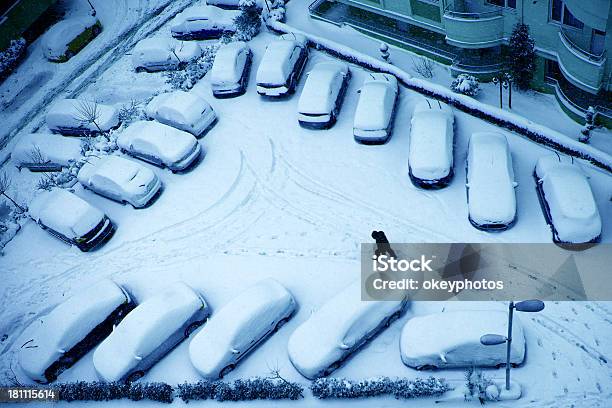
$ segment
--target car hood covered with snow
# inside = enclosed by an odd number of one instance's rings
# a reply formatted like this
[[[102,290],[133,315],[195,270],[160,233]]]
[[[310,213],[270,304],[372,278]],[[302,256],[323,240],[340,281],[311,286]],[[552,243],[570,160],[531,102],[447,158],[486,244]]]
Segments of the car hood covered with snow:
[[[41,40],[42,49],[46,57],[53,59],[59,58],[65,55],[68,44],[87,29],[96,24],[97,20],[93,17],[85,14],[84,16],[74,17],[61,21],[49,29],[43,36]]]
[[[40,318],[36,318],[28,330],[32,330],[31,340],[24,344],[19,353],[19,363],[24,372],[31,378],[40,382],[47,382],[44,373],[49,366],[83,339],[98,325],[104,321],[113,311],[123,304],[129,302],[129,298],[119,286],[110,280],[104,280],[86,289],[80,291],[56,307],[48,314]]]
[[[340,88],[334,89],[334,80],[339,76],[344,76],[348,75],[348,65],[344,63],[332,62],[321,62],[316,64],[310,72],[306,81],[298,103],[298,112],[305,114],[330,114],[334,106]]]

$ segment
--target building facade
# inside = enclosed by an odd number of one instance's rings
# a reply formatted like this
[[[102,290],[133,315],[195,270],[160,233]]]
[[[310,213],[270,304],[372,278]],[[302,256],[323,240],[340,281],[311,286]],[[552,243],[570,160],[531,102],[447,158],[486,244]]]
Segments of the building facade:
[[[608,114],[612,120],[611,102],[612,88],[612,58],[610,58],[612,45],[612,0],[335,0],[317,0],[310,8],[312,16],[339,24],[348,24],[372,36],[412,50],[450,65],[452,74],[467,73],[476,75],[486,81],[502,69],[510,36],[515,25],[522,22],[530,27],[530,33],[536,44],[537,67],[531,86],[536,90],[554,93],[565,111],[577,121],[581,121],[587,108],[593,105],[605,120]]]

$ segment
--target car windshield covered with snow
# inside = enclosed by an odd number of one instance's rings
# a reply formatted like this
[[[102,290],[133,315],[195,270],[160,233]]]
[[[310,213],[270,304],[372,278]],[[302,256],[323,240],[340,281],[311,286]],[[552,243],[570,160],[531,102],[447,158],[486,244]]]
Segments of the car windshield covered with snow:
[[[129,154],[157,165],[167,167],[173,171],[178,171],[185,170],[196,160],[200,153],[200,146],[195,137],[191,134],[164,124],[152,121],[137,121],[132,124],[120,134],[117,140],[117,145],[124,151]]]
[[[507,335],[508,312],[500,311],[475,311],[453,311],[414,317],[405,324],[402,330],[400,338],[400,350],[402,361],[410,367],[421,369],[430,368],[482,366],[491,367],[505,365],[506,359],[506,344],[490,345],[483,345],[479,342],[482,335],[489,334]],[[525,357],[525,338],[520,320],[515,315],[512,330],[511,364],[518,365],[522,363]]]
[[[257,83],[257,90],[259,94],[269,96],[280,96],[294,91],[307,59],[307,40],[304,36],[297,34],[293,34],[289,35],[285,34],[274,40],[267,46],[263,57],[258,68],[256,79]]]
[[[469,220],[477,228],[485,230],[503,230],[512,226],[516,218],[516,202],[515,189],[517,185],[514,178],[511,155],[506,138],[503,134],[491,132],[477,132],[472,134],[469,142],[467,162],[467,188]]]
[[[335,296],[314,313],[292,333],[288,345],[289,358],[296,369],[304,376],[311,379],[328,375],[340,366],[347,357],[364,345],[366,341],[382,330],[401,314],[405,305],[405,301],[361,301],[361,282],[357,281]]]
[[[290,292],[274,279],[266,279],[240,293],[220,310],[214,314],[204,329],[193,338],[189,346],[189,354],[192,364],[201,375],[207,378],[214,379],[222,377],[234,368],[240,360],[288,320],[295,310],[295,301]]]
[[[238,95],[245,92],[252,58],[252,54],[248,45],[244,42],[240,41],[236,41],[221,46],[217,52],[211,69],[210,78],[211,86],[214,96],[233,95]]]
[[[114,282],[110,280],[103,280],[92,286],[80,291],[57,306],[45,316],[36,318],[27,329],[29,339],[19,351],[19,364],[28,377],[38,382],[47,383],[55,380],[60,373],[74,364],[97,344],[98,339],[105,337],[112,331],[113,325],[118,324],[133,306],[128,294]]]
[[[360,91],[360,95],[354,118],[353,131],[355,140],[364,143],[383,143],[387,141],[391,134],[397,99],[399,92],[397,81],[395,77],[389,74],[373,73],[365,81]]]
[[[226,10],[216,7],[208,5],[202,6],[193,6],[186,9],[175,17],[171,26],[171,31],[174,38],[185,40],[201,40],[206,39],[219,38],[224,34],[232,34],[236,32],[236,27],[234,20],[240,13],[240,11],[234,10]]]
[[[411,126],[409,158],[409,174],[412,181],[417,186],[427,188],[441,187],[449,183],[453,173],[453,147],[454,137],[453,130],[454,116],[451,108],[447,105],[438,101],[425,99],[416,105],[411,121]]]
[[[148,369],[189,335],[206,320],[210,312],[206,303],[202,297],[191,288],[182,282],[176,282],[159,293],[145,300],[129,313],[125,318],[101,344],[95,351],[93,357],[93,363],[99,378],[107,382],[120,381],[131,382],[143,376]]]
[[[298,118],[300,125],[308,127],[327,127],[334,124],[346,89],[350,71],[346,63],[332,62],[321,62],[316,64],[309,73],[298,103]]]
[[[167,93],[163,93],[154,97],[149,103],[146,108],[146,113],[149,118],[154,119],[162,123],[190,133],[197,137],[203,136],[214,124],[217,118],[215,111],[207,101],[191,92],[179,91],[175,91]]]
[[[537,162],[534,174],[537,182],[537,191],[541,201],[545,217],[552,230],[554,243],[579,243],[596,242],[600,239],[602,227],[602,221],[589,183],[585,175],[578,166],[567,159],[561,159],[556,155],[542,156]]]
[[[32,171],[59,171],[64,167],[68,167],[81,156],[81,140],[73,138],[68,138],[60,135],[44,133],[36,133],[23,135],[13,149],[11,153],[11,159],[18,168],[26,167]]]
[[[137,43],[132,52],[132,62],[133,66],[136,71],[156,71],[177,69],[192,60],[197,58],[202,55],[202,50],[198,44],[194,42],[177,41],[176,39],[160,37],[162,38],[146,38]]]
[[[42,36],[41,45],[44,55],[48,60],[62,62],[68,60],[94,37],[100,33],[101,29],[101,25],[97,19],[89,15],[82,15],[84,16],[72,17],[61,21],[53,26]],[[78,41],[78,36],[83,38]]]
[[[113,106],[101,104],[93,100],[79,99],[61,99],[53,104],[46,115],[46,123],[51,132],[79,136],[95,133],[105,132],[118,126],[120,122],[118,110]]]
[[[135,161],[116,156],[87,156],[87,162],[80,168],[77,178],[84,187],[106,197],[122,203],[128,202],[136,208],[140,208],[146,206],[160,190],[162,185],[161,181],[154,172]]]
[[[84,252],[97,246],[111,235],[114,229],[113,224],[104,213],[74,194],[64,189],[55,188],[49,191],[43,190],[31,201],[28,210],[31,217],[42,227],[57,237],[70,244],[75,245]]]

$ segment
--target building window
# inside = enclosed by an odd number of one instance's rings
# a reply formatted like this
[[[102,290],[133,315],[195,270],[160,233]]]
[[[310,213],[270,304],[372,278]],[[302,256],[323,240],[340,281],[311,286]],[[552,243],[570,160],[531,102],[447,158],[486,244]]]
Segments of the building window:
[[[561,23],[565,25],[581,29],[585,26],[583,23],[571,14],[570,10],[565,6],[564,0],[551,0],[551,9],[550,16],[551,20]]]
[[[547,82],[554,82],[560,79],[562,75],[557,61],[546,59],[545,62],[545,70],[544,77]]]
[[[514,10],[516,7],[516,0],[487,0],[487,3],[501,7],[513,8]]]

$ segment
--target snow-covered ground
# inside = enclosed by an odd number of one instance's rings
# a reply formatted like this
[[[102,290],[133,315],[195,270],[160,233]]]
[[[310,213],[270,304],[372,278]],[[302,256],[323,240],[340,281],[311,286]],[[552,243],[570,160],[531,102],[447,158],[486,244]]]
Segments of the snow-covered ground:
[[[473,131],[498,131],[494,126],[456,110],[455,178],[447,189],[430,192],[413,188],[406,173],[411,111],[421,96],[402,88],[393,138],[384,146],[364,146],[353,142],[352,124],[364,71],[351,65],[353,75],[336,125],[331,130],[311,131],[298,127],[297,104],[304,80],[292,98],[278,101],[263,100],[256,94],[254,75],[271,34],[263,33],[250,43],[255,55],[247,94],[236,99],[214,100],[206,77],[192,90],[207,99],[219,115],[219,123],[200,141],[208,153],[196,169],[181,175],[151,167],[164,180],[164,193],[150,208],[136,210],[105,199],[77,186],[75,193],[104,211],[118,224],[116,235],[101,249],[85,254],[51,237],[32,222],[26,223],[0,259],[0,300],[0,375],[5,376],[15,370],[20,380],[25,381],[17,369],[15,352],[28,336],[27,325],[67,297],[107,276],[124,285],[141,302],[176,280],[182,280],[202,293],[214,312],[241,291],[268,276],[276,279],[291,291],[298,303],[298,312],[291,321],[237,366],[226,379],[268,374],[276,367],[285,378],[306,383],[286,357],[289,334],[324,302],[360,276],[360,242],[371,242],[370,231],[383,229],[392,242],[550,242],[551,237],[538,204],[532,174],[536,159],[550,150],[507,132],[517,181],[518,222],[511,230],[494,235],[475,230],[468,221],[464,182],[467,139]],[[612,356],[612,302],[550,302],[542,313],[521,316],[527,340],[527,361],[513,372],[513,378],[525,386],[522,400],[498,404],[507,407],[607,407],[612,393],[610,360]],[[403,365],[399,352],[399,335],[404,322],[412,316],[444,310],[477,308],[498,309],[507,307],[501,303],[418,302],[411,305],[406,314],[332,375],[357,379],[381,375],[415,378],[424,375]],[[82,94],[113,105],[147,100],[155,94],[169,89],[161,73],[133,73],[129,56],[120,56],[83,82]],[[186,341],[148,372],[143,380],[179,383],[200,379],[188,358],[188,345]],[[584,163],[603,221],[603,241],[612,242],[612,177],[603,171]],[[398,401],[391,398],[349,401],[316,401],[307,392],[305,400],[274,402],[279,406],[436,406],[433,400]],[[31,199],[38,176],[25,170],[19,173],[10,164],[3,167],[14,179],[12,192],[22,203]],[[63,381],[96,379],[91,352],[58,379]],[[463,370],[440,370],[433,374],[457,384],[463,382]],[[306,70],[330,56],[313,51]],[[488,375],[502,379],[504,370],[487,370]],[[152,35],[170,36],[167,25]],[[26,129],[40,121],[40,114],[35,114]],[[127,401],[117,401],[108,406],[125,406]],[[58,93],[48,89],[50,101]],[[269,406],[265,402],[239,404]]]

